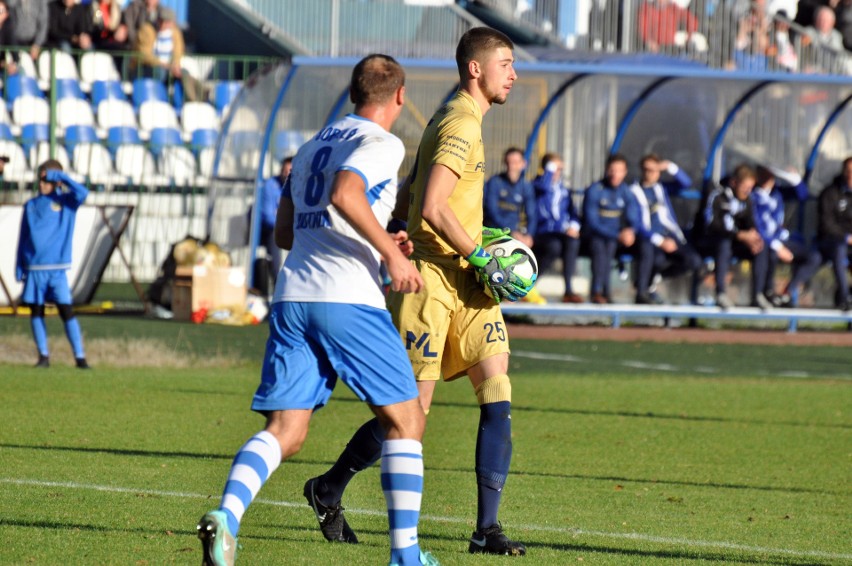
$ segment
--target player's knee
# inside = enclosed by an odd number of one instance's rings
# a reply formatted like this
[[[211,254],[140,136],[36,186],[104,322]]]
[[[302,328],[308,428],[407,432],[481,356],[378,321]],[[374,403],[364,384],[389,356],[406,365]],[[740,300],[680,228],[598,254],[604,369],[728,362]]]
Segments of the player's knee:
[[[74,317],[73,309],[70,304],[58,304],[57,308],[59,315],[63,322],[67,322],[69,320]]]
[[[36,318],[44,318],[45,314],[45,307],[42,303],[38,305],[34,304],[30,305],[31,317]]]
[[[487,379],[478,385],[475,389],[476,396],[480,405],[505,401],[511,403],[511,383],[507,374],[498,374]]]

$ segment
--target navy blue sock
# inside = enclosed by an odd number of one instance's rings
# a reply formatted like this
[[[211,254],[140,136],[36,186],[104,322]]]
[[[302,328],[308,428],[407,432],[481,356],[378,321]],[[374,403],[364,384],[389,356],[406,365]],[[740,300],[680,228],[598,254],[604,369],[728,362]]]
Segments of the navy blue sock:
[[[512,452],[511,427],[511,403],[506,401],[480,405],[480,418],[476,448],[476,469],[478,496],[477,529],[488,528],[498,523],[497,517],[503,488],[509,470]]]
[[[324,474],[320,477],[318,497],[321,502],[326,505],[333,505],[342,499],[343,493],[350,480],[359,472],[370,467],[381,457],[382,445],[385,438],[385,433],[377,418],[374,418],[363,424],[353,436],[333,466]]]

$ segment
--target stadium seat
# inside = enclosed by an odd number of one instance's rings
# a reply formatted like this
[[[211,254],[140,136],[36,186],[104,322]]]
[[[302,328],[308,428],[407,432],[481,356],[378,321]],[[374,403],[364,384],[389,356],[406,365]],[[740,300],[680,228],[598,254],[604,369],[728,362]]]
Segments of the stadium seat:
[[[31,123],[31,124],[22,125],[21,138],[22,145],[25,153],[29,155],[30,149],[38,143],[47,142],[49,139],[49,127],[47,123]]]
[[[213,129],[205,128],[193,130],[190,145],[193,152],[197,155],[205,148],[215,148],[218,138],[218,131]]]
[[[138,111],[143,103],[153,100],[168,103],[168,95],[164,84],[158,80],[152,79],[141,78],[133,81],[132,103]]]
[[[99,103],[97,107],[97,119],[100,127],[107,130],[113,127],[123,126],[128,127],[137,128],[137,124],[135,112],[131,104],[127,101],[114,98],[109,98]]]
[[[82,125],[95,126],[95,119],[90,105],[85,99],[69,98],[58,100],[56,106],[56,121],[57,125],[63,128],[73,125]]]
[[[107,149],[99,143],[81,143],[76,145],[72,154],[73,160],[73,169],[79,174],[85,176],[90,183],[110,188],[115,185],[121,185],[127,182],[125,177],[116,173],[112,164],[112,157]]]
[[[174,185],[179,186],[194,186],[206,184],[206,178],[198,179],[198,177],[195,157],[190,150],[182,146],[177,145],[173,146],[164,147],[159,157],[160,173],[169,177]]]
[[[242,87],[242,81],[221,81],[216,84],[213,95],[215,107],[221,117],[224,115],[225,111],[235,97],[236,98]]]
[[[19,60],[18,61],[19,73],[36,80],[38,79],[38,74],[35,63],[27,50],[19,51],[18,53]],[[44,85],[44,89],[45,91],[48,85]]]
[[[172,146],[182,146],[183,141],[179,130],[175,128],[165,127],[163,128],[153,128],[151,131],[149,141],[150,148],[155,157],[159,157],[164,148]]]
[[[121,77],[115,65],[112,55],[106,52],[90,51],[83,54],[80,61],[80,74],[81,80],[94,86],[94,83],[98,81],[115,81],[120,83]]]
[[[215,147],[207,147],[201,149],[198,153],[197,157],[198,163],[199,175],[208,179],[213,176],[215,161]]]
[[[22,96],[28,96],[44,98],[44,94],[39,88],[37,81],[32,77],[20,73],[8,76],[5,81],[5,99],[10,110],[13,104],[16,99]]]
[[[192,132],[199,129],[219,129],[219,117],[214,107],[210,104],[206,102],[186,102],[183,106],[181,112],[181,127],[184,134],[187,139],[191,138]]]
[[[14,140],[15,138],[8,123],[0,122],[0,140]]]
[[[107,146],[110,151],[115,154],[119,146],[128,144],[133,145],[141,144],[141,139],[138,131],[135,127],[129,126],[116,126],[108,129],[107,138]]]
[[[5,166],[3,174],[3,180],[8,182],[23,183],[28,183],[33,182],[35,177],[33,172],[30,168],[24,150],[14,140],[0,140],[0,155],[4,155],[9,157],[9,161]]]
[[[97,80],[92,82],[91,93],[92,104],[95,109],[99,108],[99,104],[105,100],[112,99],[116,99],[124,101],[128,101],[127,97],[124,92],[120,81],[112,80]]]
[[[57,100],[61,100],[67,98],[86,99],[85,95],[79,83],[76,79],[68,78],[59,78],[56,80]]]
[[[36,171],[39,165],[51,158],[50,145],[49,141],[42,141],[29,148],[29,160],[32,170]],[[57,160],[68,173],[74,173],[70,166],[70,160],[66,149],[61,145],[56,144],[53,159]]]
[[[80,77],[77,68],[75,60],[71,54],[60,50],[44,50],[39,54],[38,61],[38,77],[47,84],[50,84],[51,74],[51,54],[55,59],[55,78],[59,79],[70,78],[79,81]]]
[[[139,121],[140,129],[144,131],[150,131],[156,128],[172,128],[179,129],[179,123],[174,108],[167,102],[155,100],[149,100],[141,104],[139,108]]]
[[[14,123],[22,126],[26,123],[33,123],[46,124],[50,122],[50,115],[49,106],[46,100],[39,97],[28,95],[23,95],[16,98],[13,104],[12,111],[12,115]]]
[[[84,143],[97,143],[98,141],[97,135],[95,129],[90,125],[70,125],[65,130],[65,145],[67,150],[70,155],[74,154],[75,147],[79,144]]]
[[[191,76],[200,81],[206,81],[209,76],[211,71],[215,65],[216,60],[212,57],[202,57],[190,55],[184,55],[181,60],[181,68]]]
[[[123,144],[117,147],[115,158],[115,167],[117,173],[124,176],[131,184],[139,186],[164,186],[169,184],[169,179],[157,174],[155,161],[152,155],[144,146],[137,144]]]

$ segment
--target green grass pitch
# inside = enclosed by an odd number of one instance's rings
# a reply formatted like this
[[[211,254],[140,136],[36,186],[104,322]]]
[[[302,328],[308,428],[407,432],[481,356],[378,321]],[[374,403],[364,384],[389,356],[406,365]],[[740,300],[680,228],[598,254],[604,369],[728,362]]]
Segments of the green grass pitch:
[[[583,564],[762,564],[852,564],[852,354],[841,348],[537,341],[515,340],[512,357],[514,458],[500,516],[508,535],[526,542],[529,555],[520,559],[474,556],[465,553],[475,517],[475,481],[472,469],[478,411],[468,383],[439,384],[424,442],[426,472],[420,542],[446,565],[479,565],[518,561],[526,565]],[[93,358],[94,371],[82,372],[58,361],[47,372],[19,364],[0,364],[0,396],[3,408],[0,446],[0,564],[195,564],[201,560],[194,524],[203,513],[217,505],[233,454],[263,423],[248,407],[258,376],[266,329],[201,326],[115,317],[81,317],[86,340],[144,337],[161,341],[165,357],[224,355],[236,361],[228,367],[118,367]],[[363,542],[355,547],[325,543],[301,494],[303,481],[327,468],[369,411],[341,386],[328,407],[317,413],[304,451],[281,466],[244,517],[237,564],[387,564],[385,507],[376,466],[353,480],[344,502],[350,522]],[[0,344],[29,332],[26,318],[0,318]],[[68,349],[57,319],[50,319],[49,332],[54,352]]]

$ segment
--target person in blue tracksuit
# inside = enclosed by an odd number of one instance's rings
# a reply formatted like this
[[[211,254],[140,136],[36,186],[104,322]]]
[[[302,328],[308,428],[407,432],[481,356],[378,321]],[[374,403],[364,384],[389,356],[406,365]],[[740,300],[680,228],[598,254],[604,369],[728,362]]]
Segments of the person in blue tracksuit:
[[[678,223],[668,193],[676,193],[691,186],[691,180],[676,164],[661,159],[658,155],[652,153],[644,156],[640,162],[641,175],[639,180],[630,186],[638,211],[637,239],[636,304],[650,304],[659,303],[660,299],[650,291],[652,279],[655,272],[664,277],[673,277],[689,272],[695,276],[702,266],[702,258],[695,248],[688,243]],[[666,172],[673,178],[670,182],[660,182],[661,172]]]
[[[534,243],[534,232],[536,224],[536,204],[532,184],[522,176],[528,164],[522,150],[516,147],[510,147],[503,153],[504,171],[491,177],[484,185],[484,226],[510,229],[512,237],[532,248]]]
[[[44,317],[46,301],[54,302],[64,323],[67,338],[71,344],[77,367],[81,369],[88,369],[80,327],[72,309],[72,299],[66,272],[71,267],[72,241],[77,210],[83,203],[88,195],[88,190],[67,175],[58,161],[48,160],[38,167],[39,195],[27,202],[24,207],[17,252],[16,279],[25,283],[21,300],[31,308],[31,326],[39,356],[36,367],[49,368],[49,354],[46,327]]]
[[[288,157],[282,160],[279,174],[266,180],[261,190],[260,207],[261,232],[260,245],[264,246],[271,263],[271,272],[273,284],[276,279],[282,262],[282,251],[275,243],[274,236],[275,223],[279,204],[283,190],[284,184],[292,168],[292,157]]]
[[[757,183],[751,194],[752,205],[757,229],[763,240],[767,253],[756,255],[753,266],[757,293],[761,293],[774,306],[790,307],[795,305],[799,290],[816,272],[822,263],[819,251],[808,246],[804,242],[794,239],[785,227],[784,201],[780,189],[776,187],[776,176],[766,167],[757,167]],[[785,290],[781,294],[775,291],[775,270],[779,261],[792,265],[793,275]],[[794,189],[802,202],[807,198],[807,188],[801,183]]]
[[[598,304],[606,304],[611,302],[609,279],[612,263],[619,245],[625,248],[631,248],[635,242],[635,229],[639,221],[635,202],[625,181],[627,173],[627,160],[622,154],[614,154],[607,159],[604,178],[590,186],[586,191],[583,204],[583,228],[588,237],[592,271],[591,302]]]
[[[557,258],[561,258],[563,267],[564,291],[562,302],[569,303],[581,303],[584,299],[573,292],[571,281],[575,271],[580,248],[580,220],[569,188],[563,184],[563,160],[556,153],[548,153],[543,156],[541,163],[543,173],[533,181],[536,197],[536,212],[537,224],[535,228],[535,246],[533,250],[538,261],[540,273],[546,271]]]

